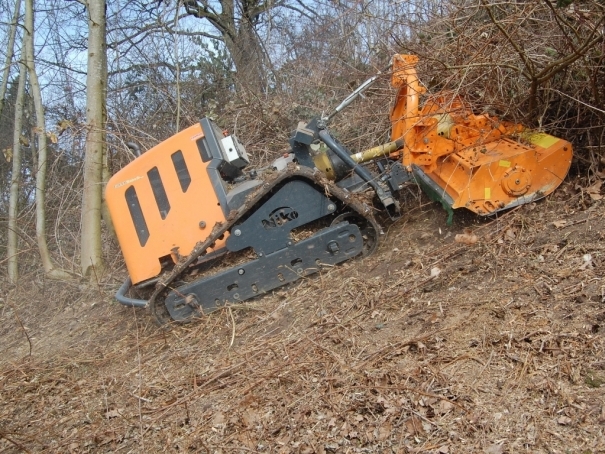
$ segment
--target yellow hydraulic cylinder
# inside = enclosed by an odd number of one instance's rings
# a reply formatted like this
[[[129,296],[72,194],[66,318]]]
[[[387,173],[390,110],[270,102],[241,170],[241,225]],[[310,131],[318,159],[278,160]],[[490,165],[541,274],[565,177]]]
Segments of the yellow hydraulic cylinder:
[[[388,155],[402,148],[404,144],[403,138],[398,140],[374,147],[350,156],[358,164],[370,161],[377,158]],[[321,170],[329,180],[335,180],[338,173],[340,179],[342,176],[342,167],[339,171],[335,169],[327,148],[324,144],[317,153],[313,156],[313,160],[317,168]],[[346,169],[344,170],[348,171],[351,169]]]
[[[404,143],[403,139],[399,139],[394,141],[368,149],[364,151],[356,153],[351,155],[351,157],[354,161],[358,163],[362,163],[367,162],[372,160],[389,154],[394,152],[403,147]]]

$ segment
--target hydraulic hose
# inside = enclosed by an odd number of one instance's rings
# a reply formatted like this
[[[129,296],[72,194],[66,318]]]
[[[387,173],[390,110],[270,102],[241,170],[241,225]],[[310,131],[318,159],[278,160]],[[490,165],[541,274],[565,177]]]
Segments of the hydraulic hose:
[[[115,297],[120,303],[128,307],[139,307],[143,308],[147,306],[147,300],[137,299],[124,296],[131,286],[132,282],[129,276],[116,293]]]

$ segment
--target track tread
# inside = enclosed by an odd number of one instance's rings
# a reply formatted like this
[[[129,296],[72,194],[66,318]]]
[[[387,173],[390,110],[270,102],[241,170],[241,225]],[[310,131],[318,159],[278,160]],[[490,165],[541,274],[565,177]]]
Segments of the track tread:
[[[377,233],[376,242],[383,231],[374,218],[374,212],[369,202],[365,200],[358,194],[353,195],[335,185],[318,170],[296,165],[290,165],[285,171],[278,174],[271,180],[266,180],[257,191],[250,195],[242,207],[230,214],[225,222],[215,224],[210,235],[203,242],[198,242],[190,254],[181,260],[170,270],[161,275],[149,300],[147,305],[159,324],[163,325],[172,321],[164,303],[165,296],[172,288],[172,284],[184,274],[190,266],[212,246],[219,237],[227,232],[277,186],[289,179],[300,178],[308,180],[315,185],[323,188],[327,195],[338,198],[342,203],[368,221]]]

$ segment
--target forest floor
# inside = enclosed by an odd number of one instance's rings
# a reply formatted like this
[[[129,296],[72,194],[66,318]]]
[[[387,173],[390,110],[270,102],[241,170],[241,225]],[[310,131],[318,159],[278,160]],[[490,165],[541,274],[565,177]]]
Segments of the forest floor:
[[[484,221],[468,213],[456,213],[452,227],[438,205],[410,196],[406,215],[388,228],[375,255],[352,261],[247,304],[222,309],[190,325],[159,329],[145,310],[121,307],[112,297],[125,271],[117,270],[93,291],[76,282],[58,284],[33,277],[16,288],[0,288],[0,452],[20,452],[383,453],[605,453],[605,209],[598,193],[566,183],[552,197]],[[466,233],[470,241],[457,243],[454,236]]]

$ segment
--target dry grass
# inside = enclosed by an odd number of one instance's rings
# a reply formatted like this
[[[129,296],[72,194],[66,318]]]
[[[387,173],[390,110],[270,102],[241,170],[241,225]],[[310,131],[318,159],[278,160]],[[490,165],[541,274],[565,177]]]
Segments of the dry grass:
[[[0,452],[203,452],[344,453],[369,452],[590,453],[605,452],[604,282],[605,225],[601,201],[568,183],[546,201],[518,209],[487,223],[460,213],[450,228],[436,205],[409,196],[406,216],[389,228],[376,255],[340,266],[251,303],[229,307],[194,324],[159,330],[144,311],[120,307],[112,298],[122,263],[114,262],[93,291],[76,281],[60,284],[45,281],[36,269],[33,213],[29,208],[21,216],[24,275],[17,289],[0,282]],[[455,2],[446,13],[424,2],[426,21],[418,25],[378,16],[387,28],[410,27],[410,41],[393,35],[363,64],[347,59],[345,34],[330,32],[323,22],[308,28],[309,39],[329,42],[327,59],[310,54],[284,65],[279,75],[287,89],[258,99],[253,93],[225,91],[219,101],[219,122],[237,133],[260,166],[285,150],[290,132],[296,122],[333,109],[355,86],[381,68],[395,51],[420,54],[419,75],[432,94],[442,89],[462,95],[477,108],[542,128],[573,141],[577,153],[573,171],[586,177],[583,187],[601,179],[603,136],[603,70],[602,37],[579,59],[532,87],[544,70],[602,32],[603,2],[589,0],[553,10],[550,2]],[[79,213],[79,167],[58,157],[51,168],[49,207],[55,256],[63,268],[77,272]],[[334,132],[354,151],[388,140],[388,109],[394,94],[385,78],[333,121]],[[132,158],[122,143],[136,136],[145,149],[173,131],[154,129],[157,123],[146,108],[139,131],[131,119],[115,120],[111,167],[115,170]],[[201,114],[197,99],[183,106],[183,123],[194,123]],[[476,245],[454,243],[454,236],[469,228],[480,238]]]
[[[317,452],[487,452],[604,452],[605,374],[603,326],[605,285],[602,281],[605,223],[599,202],[582,210],[582,195],[569,187],[558,192],[560,200],[551,199],[478,224],[474,216],[459,215],[454,226],[446,227],[443,214],[432,204],[419,204],[389,230],[378,252],[370,258],[351,262],[252,303],[219,311],[194,324],[159,331],[145,312],[117,306],[106,291],[90,293],[48,285],[44,292],[35,286],[8,291],[1,310],[2,364],[0,371],[0,451],[5,452]],[[454,235],[470,227],[480,240],[471,246],[453,242]],[[33,342],[31,356],[25,331]]]

